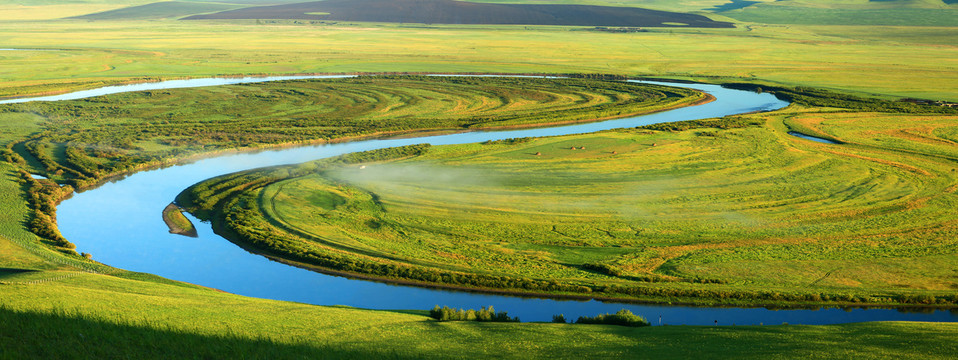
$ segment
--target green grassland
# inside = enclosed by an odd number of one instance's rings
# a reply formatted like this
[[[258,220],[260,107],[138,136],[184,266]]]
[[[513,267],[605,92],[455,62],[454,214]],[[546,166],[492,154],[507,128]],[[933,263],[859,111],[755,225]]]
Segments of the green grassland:
[[[720,14],[742,21],[770,24],[859,25],[888,26],[958,26],[958,7],[938,0],[871,1],[864,0],[856,1],[827,1],[786,0],[761,3],[744,8],[725,12]]]
[[[230,149],[336,140],[365,136],[403,133],[420,130],[460,130],[497,127],[513,127],[575,122],[647,113],[709,100],[705,94],[691,90],[616,82],[580,79],[467,78],[461,77],[378,77],[279,82],[127,93],[67,102],[47,102],[0,105],[0,123],[9,124],[5,154],[31,172],[80,188],[93,184],[107,176],[196,154]]]
[[[710,100],[707,95],[696,91],[666,87],[584,79],[564,79],[379,76],[357,78],[278,82],[118,94],[82,100],[0,105],[0,122],[4,136],[0,156],[6,161],[10,201],[23,196],[27,205],[11,206],[7,225],[18,232],[12,238],[35,253],[49,254],[51,248],[66,254],[59,262],[101,272],[114,272],[86,261],[56,227],[56,204],[74,190],[92,186],[111,176],[136,171],[218,151],[307,143],[428,130],[462,131],[475,128],[528,126],[593,120],[662,110]],[[192,234],[192,226],[170,226],[177,233]],[[19,234],[26,229],[40,236],[45,247],[36,242],[34,236]],[[34,179],[29,174],[40,174],[49,179]]]
[[[175,115],[173,94],[190,99],[195,107],[214,105],[232,96],[275,94],[280,110],[292,115],[304,97],[280,90],[318,91],[290,83],[151,93],[163,103],[139,93],[109,97],[112,104],[82,101],[60,108],[48,104],[3,107],[0,142],[22,158],[0,166],[0,358],[173,357],[395,357],[399,358],[538,357],[650,357],[951,358],[955,352],[953,324],[881,323],[814,326],[628,328],[543,324],[438,323],[419,313],[372,311],[245,298],[97,264],[29,231],[36,209],[53,209],[63,190],[52,182],[27,180],[22,171],[49,173],[57,180],[91,178],[187,154],[307,139],[294,132],[270,139],[242,137],[237,131],[192,144],[159,121],[169,113],[183,125],[203,126],[201,110]],[[272,21],[176,22],[180,11],[209,10],[224,2],[182,0],[193,5],[166,7],[168,19],[62,20],[66,18],[154,3],[150,0],[0,0],[0,48],[34,49],[0,52],[0,97],[46,94],[129,82],[218,75],[380,72],[595,73],[786,86],[809,86],[885,98],[910,97],[958,101],[958,44],[952,22],[929,9],[942,6],[933,1],[784,1],[717,14],[708,10],[725,0],[558,0],[550,3],[635,6],[702,13],[718,21],[743,20],[736,29],[650,29],[646,32],[617,34],[576,27],[477,26]],[[566,272],[579,284],[624,282],[624,278],[600,273],[619,268],[638,280],[664,279],[664,289],[687,289],[718,286],[733,290],[777,282],[806,285],[802,291],[847,295],[842,301],[878,299],[938,301],[953,283],[953,223],[923,217],[953,218],[941,208],[954,200],[953,171],[955,133],[952,116],[881,113],[836,113],[794,108],[795,113],[762,114],[760,125],[729,130],[611,132],[573,138],[587,148],[567,160],[571,165],[602,164],[601,149],[612,149],[653,171],[637,180],[654,184],[654,175],[675,170],[684,197],[669,198],[663,193],[631,193],[631,198],[683,216],[651,225],[708,237],[682,243],[675,234],[645,230],[658,243],[641,243],[648,253],[582,226],[576,228],[590,244],[564,244],[562,236],[547,234],[555,244],[530,242],[494,250],[542,266],[514,272],[528,275]],[[503,171],[521,162],[557,166],[569,149],[544,150],[539,157],[508,152],[560,139],[538,139],[511,145],[503,143],[428,150],[422,157],[429,168],[446,169],[457,160],[469,165],[464,171],[498,167]],[[121,157],[100,159],[98,174],[77,175],[67,153],[68,145],[92,145],[101,141]],[[797,7],[870,10],[868,22],[900,26],[824,25],[829,13],[804,9],[807,19],[781,19]],[[354,188],[356,197],[313,196],[310,204],[325,214],[346,199],[363,206],[367,189],[316,178],[314,183],[297,182],[298,190]],[[793,165],[785,170],[844,197],[830,202],[815,191],[801,199],[774,190],[811,191],[771,171],[773,164]],[[717,188],[721,182],[739,190],[766,174],[778,182],[757,188],[747,200],[766,208],[737,208],[729,201],[739,195]],[[790,129],[846,142],[831,148],[782,135]],[[615,223],[593,205],[578,210],[558,205],[556,214],[594,216],[604,225]],[[898,226],[900,233],[851,236],[845,226]],[[457,269],[474,265],[467,260],[432,252],[428,264]],[[725,208],[698,216],[688,215],[681,209],[707,209],[695,196],[704,191]],[[151,120],[156,137],[128,137],[141,125],[135,113]],[[828,213],[826,219],[791,219],[788,214],[809,215],[816,210],[800,207],[805,200]],[[728,216],[728,223],[760,229],[756,235],[738,233],[718,218],[738,212],[754,217]],[[41,136],[49,146],[34,158],[24,142]],[[848,179],[818,172],[814,163],[835,171],[861,170]],[[394,263],[424,254],[395,246]],[[487,216],[501,210],[461,201],[457,210],[475,208]],[[722,285],[684,282],[708,271],[703,280],[734,279]],[[902,24],[888,8],[907,7],[911,21]],[[727,149],[736,161],[724,167],[712,158]],[[785,158],[743,157],[764,150],[783,152]],[[423,207],[391,203],[422,219]],[[757,244],[721,240],[733,234],[759,240]],[[797,241],[794,234],[804,228],[813,230],[809,241]],[[316,140],[341,130],[313,128]],[[429,92],[420,89],[395,96],[397,101]],[[772,280],[758,279],[753,271],[769,274],[786,269]],[[235,0],[226,4],[274,3],[267,0]],[[496,176],[515,182],[528,181],[502,172]],[[643,158],[644,154],[672,165],[674,170]],[[890,179],[916,195],[883,184]],[[648,219],[656,214],[632,213],[630,219]],[[347,167],[333,175],[363,174]],[[928,24],[914,18],[925,15],[939,18]],[[616,169],[622,164],[608,163],[597,171]],[[279,206],[274,214],[298,216]],[[593,271],[580,270],[586,263],[596,263]],[[566,190],[560,180],[547,185]],[[432,228],[450,225],[432,220]],[[578,250],[559,255],[557,248]]]
[[[78,274],[55,281],[36,281],[35,275],[18,274],[7,276],[0,274],[0,344],[2,358],[218,358],[441,358],[653,358],[676,359],[700,356],[748,358],[790,357],[817,358],[850,357],[868,359],[915,357],[946,360],[958,349],[952,340],[957,329],[955,324],[915,323],[872,323],[825,326],[747,326],[701,327],[676,326],[633,328],[616,326],[526,323],[437,322],[418,312],[373,311],[343,307],[323,307],[242,297],[189,286],[168,285],[89,274]],[[43,272],[49,278],[60,275],[56,272]]]
[[[282,176],[269,169],[270,180],[257,183],[255,191],[232,199],[226,194],[215,208],[239,241],[275,255],[328,268],[451,285],[512,288],[522,291],[587,292],[602,296],[672,296],[700,297],[697,302],[774,303],[778,301],[953,304],[955,287],[956,191],[956,116],[832,113],[792,106],[789,110],[716,122],[705,127],[746,127],[730,130],[703,129],[680,131],[633,130],[541,139],[432,148],[395,161],[345,165],[307,164]],[[308,257],[308,253],[344,257],[396,267],[392,272],[338,266]],[[788,136],[786,124],[795,130],[841,141],[841,145],[822,144]],[[220,189],[217,184],[237,186],[233,176],[199,185],[193,196],[212,203],[201,189]],[[443,274],[470,274],[519,280],[454,280]],[[408,268],[424,268],[423,273],[406,274]]]
[[[12,21],[0,23],[0,45],[7,48],[43,48],[57,51],[3,51],[0,56],[5,65],[0,71],[0,95],[11,96],[60,91],[139,79],[242,74],[272,74],[344,72],[428,72],[603,73],[708,80],[734,80],[819,87],[887,96],[957,100],[956,42],[952,27],[801,25],[743,25],[736,29],[651,29],[647,32],[622,34],[592,31],[586,28],[501,26],[436,26],[379,24],[314,23],[286,21],[258,24],[254,21],[159,21],[148,24],[132,21],[74,21],[34,22]]]

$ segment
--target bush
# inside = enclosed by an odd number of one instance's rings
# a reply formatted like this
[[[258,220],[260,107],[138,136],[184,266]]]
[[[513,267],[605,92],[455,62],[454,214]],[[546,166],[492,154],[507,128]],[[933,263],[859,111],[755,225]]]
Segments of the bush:
[[[488,140],[481,143],[483,145],[494,145],[498,144],[507,145],[513,145],[525,143],[529,142],[534,138],[530,137],[524,137],[520,138],[512,138],[497,140]]]
[[[576,324],[601,324],[637,327],[650,326],[650,323],[644,318],[634,314],[630,311],[626,309],[623,309],[614,314],[602,314],[592,317],[588,317],[584,316],[580,317],[576,320]]]
[[[467,310],[459,309],[458,310],[444,306],[437,305],[429,312],[429,316],[439,321],[469,321],[492,322],[520,322],[518,317],[513,318],[508,316],[506,312],[496,312],[492,306],[482,308],[478,311],[471,309]]]

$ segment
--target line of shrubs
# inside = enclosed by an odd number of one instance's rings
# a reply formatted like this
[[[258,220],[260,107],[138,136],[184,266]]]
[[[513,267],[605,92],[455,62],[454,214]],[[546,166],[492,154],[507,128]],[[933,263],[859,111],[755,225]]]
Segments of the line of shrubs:
[[[451,308],[446,306],[437,305],[428,312],[430,317],[441,322],[452,321],[502,322],[520,322],[519,317],[510,317],[506,311],[499,312],[495,311],[493,306],[483,307],[479,310],[467,309],[469,310]],[[651,325],[644,317],[637,315],[626,309],[622,309],[614,314],[601,314],[594,316],[580,316],[573,324],[591,324],[612,325],[632,327],[643,327]],[[563,314],[557,314],[552,317],[552,323],[567,323]]]
[[[658,131],[683,131],[691,129],[709,128],[724,129],[743,128],[764,125],[764,120],[739,116],[727,116],[716,120],[692,120],[653,124],[637,127],[637,129],[653,130]]]
[[[525,143],[529,142],[535,138],[531,137],[522,137],[520,138],[511,138],[496,140],[488,140],[480,143],[483,145],[513,145]]]
[[[520,322],[519,317],[509,317],[506,311],[496,312],[491,304],[488,308],[483,307],[478,311],[471,309],[466,310],[460,309],[457,310],[446,306],[441,307],[437,305],[429,312],[429,316],[439,321],[467,321],[490,322]]]

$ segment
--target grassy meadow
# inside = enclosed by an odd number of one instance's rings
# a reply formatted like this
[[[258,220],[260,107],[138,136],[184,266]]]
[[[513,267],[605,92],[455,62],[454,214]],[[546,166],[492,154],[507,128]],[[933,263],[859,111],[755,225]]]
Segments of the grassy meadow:
[[[167,285],[88,274],[80,274],[55,281],[24,283],[29,275],[0,275],[0,349],[0,358],[108,358],[121,357],[154,358],[318,358],[434,358],[445,359],[482,358],[653,358],[678,359],[704,355],[762,359],[773,357],[832,358],[837,356],[870,359],[913,357],[947,360],[957,349],[952,339],[957,326],[953,324],[921,323],[869,323],[828,326],[766,326],[700,327],[676,326],[633,328],[621,326],[525,323],[437,322],[418,312],[364,310],[345,307],[323,307],[242,297],[184,285]],[[45,272],[49,278],[58,272]]]
[[[476,78],[452,77],[366,77],[360,78],[291,81],[125,93],[67,102],[45,102],[1,105],[0,121],[11,124],[4,154],[29,172],[80,188],[93,184],[107,176],[205,152],[286,144],[297,144],[426,130],[457,130],[567,123],[647,113],[709,100],[705,94],[685,89],[580,79]]]
[[[954,300],[955,237],[956,177],[955,116],[832,112],[795,106],[787,110],[708,123],[686,131],[627,130],[574,136],[438,147],[392,161],[339,165],[307,164],[281,175],[233,175],[210,181],[208,186],[256,184],[242,195],[225,195],[214,208],[240,241],[293,260],[346,271],[365,272],[365,268],[343,268],[296,254],[330,254],[397,267],[395,271],[372,275],[455,285],[510,288],[526,291],[584,292],[602,296],[699,297],[692,301],[765,304],[783,301],[812,302],[953,304]],[[461,273],[521,280],[502,283],[460,280],[432,274]],[[817,143],[786,134],[791,130],[836,139],[841,145]],[[212,203],[203,190],[201,184],[192,196]],[[425,274],[407,274],[409,268],[424,268]]]
[[[67,90],[141,79],[243,74],[336,73],[348,72],[434,72],[601,73],[706,80],[743,80],[752,82],[820,87],[882,96],[958,100],[955,38],[950,27],[740,24],[736,29],[651,29],[647,32],[618,34],[573,27],[475,26],[328,23],[229,21],[5,21],[0,24],[0,47],[44,49],[55,51],[2,51],[0,96],[14,96]]]
[[[794,106],[782,112],[727,118],[736,126],[634,129],[577,136],[419,149],[416,156],[376,164],[340,166],[248,193],[259,219],[272,218],[270,231],[311,238],[315,250],[342,259],[483,276],[502,274],[543,286],[571,285],[556,291],[626,289],[631,285],[695,295],[712,288],[726,294],[773,296],[720,301],[737,303],[780,302],[788,295],[805,302],[948,305],[955,291],[955,116]],[[126,94],[73,102],[2,105],[0,115],[0,287],[0,358],[176,357],[337,358],[649,358],[729,357],[752,358],[950,358],[956,353],[954,324],[872,323],[821,326],[647,327],[513,323],[437,322],[416,311],[374,311],[247,298],[102,265],[73,252],[55,228],[55,204],[72,190],[112,173],[142,169],[192,154],[374,134],[381,120],[391,132],[419,128],[470,128],[485,122],[508,125],[615,116],[686,103],[683,96],[635,103],[635,89],[555,88],[498,84],[492,89],[405,79],[400,86],[330,80],[336,95],[314,83],[260,84]],[[736,22],[736,29],[650,28],[643,32],[616,33],[583,27],[394,24],[280,20],[178,21],[181,15],[283,1],[259,0],[155,2],[151,0],[0,0],[0,98],[57,93],[132,82],[224,75],[387,72],[603,74],[751,84],[768,87],[811,87],[882,99],[917,98],[958,102],[958,40],[954,18],[958,4],[932,0],[767,0],[739,9],[723,0],[485,0],[491,2],[635,6],[703,14],[715,20]],[[818,144],[786,135],[787,130],[837,140],[841,145]],[[565,119],[533,118],[535,114],[558,109]],[[645,296],[661,301],[688,299],[662,293]],[[470,180],[477,172],[497,179],[492,184]],[[48,174],[54,181],[30,179],[27,173]],[[273,127],[274,110],[287,122]]]

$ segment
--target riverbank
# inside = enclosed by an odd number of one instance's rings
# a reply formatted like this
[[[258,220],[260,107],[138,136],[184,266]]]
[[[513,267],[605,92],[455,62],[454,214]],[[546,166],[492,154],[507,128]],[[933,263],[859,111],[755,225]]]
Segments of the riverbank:
[[[364,310],[346,307],[329,307],[251,298],[203,290],[85,274],[70,279],[37,286],[1,285],[0,323],[17,335],[0,337],[0,347],[25,358],[47,358],[72,351],[95,357],[135,354],[165,357],[221,356],[285,358],[330,357],[453,358],[482,358],[497,357],[518,358],[645,357],[652,351],[662,358],[708,357],[720,353],[733,353],[746,358],[801,355],[809,358],[847,356],[858,358],[919,357],[929,359],[947,359],[957,350],[952,340],[957,325],[914,322],[892,322],[815,326],[784,326],[777,324],[746,326],[722,323],[717,326],[664,326],[633,328],[616,326],[528,323],[437,322],[420,313]],[[809,338],[819,339],[813,344],[807,343]],[[463,337],[463,332],[478,335]],[[116,341],[115,346],[102,346]]]
[[[454,130],[465,131],[478,124],[490,129],[547,122],[562,118],[599,120],[608,117],[613,104],[616,112],[643,113],[692,103],[708,97],[702,92],[657,86],[581,79],[545,79],[530,74],[512,78],[495,76],[465,77],[393,76],[383,74],[373,77],[342,79],[345,75],[326,76],[308,83],[301,77],[178,80],[167,83],[149,83],[144,87],[119,87],[105,92],[120,102],[133,101],[123,109],[103,105],[99,102],[11,104],[3,116],[13,121],[36,114],[61,119],[65,107],[75,106],[68,117],[86,129],[82,132],[54,127],[40,133],[39,137],[6,139],[3,157],[34,174],[42,174],[54,181],[83,191],[134,173],[237,151],[260,150],[320,143],[334,143],[428,131]],[[233,102],[237,108],[230,110],[247,114],[224,119],[221,111],[207,114],[207,108],[220,108],[222,93],[200,89],[164,90],[165,84],[178,89],[232,82],[247,86],[233,88],[231,95],[247,100]],[[277,99],[290,104],[309,100],[311,95],[326,97],[324,104],[299,109],[285,116],[295,132],[276,128],[260,118],[271,118],[274,114],[261,110],[278,106]],[[33,217],[41,219],[52,234],[57,232],[50,219],[56,219],[55,202]],[[377,100],[357,110],[350,104],[370,96]],[[71,255],[73,244],[57,238],[62,251]],[[101,117],[114,124],[107,128],[87,120]],[[102,91],[96,90],[65,96],[69,98],[99,95]],[[182,96],[205,106],[181,107]],[[124,121],[133,110],[141,121],[133,124]],[[100,147],[82,145],[90,138],[96,138]],[[329,126],[329,118],[348,119],[335,126]],[[337,89],[342,94],[330,95],[329,87]],[[236,121],[245,121],[250,126],[238,126]],[[44,141],[47,137],[59,139],[54,142]],[[118,93],[135,90],[143,90],[138,93]]]
[[[632,120],[612,120],[604,122],[569,126],[561,128],[549,128],[548,132],[552,134],[572,133],[581,132],[592,132],[610,128],[635,126],[644,124],[641,122],[636,122]],[[452,135],[439,136],[434,139],[447,138],[462,138],[471,140],[456,140],[456,142],[474,142],[485,141],[484,136],[491,136],[491,133],[472,132]],[[329,149],[342,147],[344,152],[358,151],[352,146],[365,142],[355,143],[346,142],[317,148],[315,149]],[[494,138],[524,137],[530,131],[528,130],[516,130],[496,134]],[[762,107],[751,107],[740,110],[731,110],[724,112],[713,113],[713,116],[722,116],[739,113],[753,112],[762,109]],[[759,98],[772,98],[767,94],[757,94],[754,92],[736,92],[742,96],[746,94]],[[186,280],[194,283],[198,283],[218,288],[230,289],[230,286],[211,284],[196,280]],[[666,113],[660,113],[648,116],[651,119],[655,119],[664,118],[668,115],[674,112],[668,112]],[[91,252],[98,256],[108,255],[108,251],[100,249]],[[661,300],[655,300],[665,302],[671,301],[678,302],[685,302],[675,298],[661,298]],[[738,117],[729,117],[723,121],[730,121],[737,124],[741,119]],[[706,107],[723,106],[718,101],[701,106]],[[708,91],[718,91],[716,86],[698,86],[703,89],[712,89]],[[699,114],[699,107],[694,108],[686,108],[692,113]],[[853,297],[849,299],[857,299],[856,303],[870,303],[867,301],[861,301],[861,297]],[[412,139],[399,139],[408,143],[413,143],[420,140]],[[396,143],[392,140],[383,140],[381,146],[390,146],[384,144],[391,143]],[[709,126],[707,121],[703,122],[699,121],[697,126]],[[647,120],[652,122],[671,121],[676,120],[665,118],[669,120]],[[188,279],[177,276],[167,275],[173,278]],[[262,153],[265,156],[271,156],[269,151]],[[198,250],[197,253],[207,253],[207,250]],[[724,123],[720,123],[719,127],[729,127]],[[163,206],[169,203],[169,198],[166,198]],[[688,127],[683,123],[674,126]],[[533,133],[537,133],[541,130],[531,130]],[[249,167],[255,167],[254,163],[250,163]],[[158,269],[156,270],[148,270],[151,272],[157,271],[163,273]],[[323,156],[315,155],[311,155],[314,158]],[[595,150],[594,146],[590,146],[590,150]],[[108,263],[114,263],[115,260],[109,260]],[[776,296],[772,293],[769,293],[768,296]],[[150,251],[154,253],[166,251]],[[768,100],[764,100],[759,104],[767,104],[763,102]],[[881,106],[885,103],[875,103]],[[380,143],[377,141],[373,141],[369,143]],[[283,160],[281,161],[294,162],[296,161]],[[109,238],[109,236],[100,236],[103,238]],[[748,121],[742,122],[747,125]],[[627,125],[631,122],[634,125]],[[201,180],[206,177],[200,177]],[[155,185],[154,188],[160,188]],[[127,264],[122,267],[127,267]],[[70,238],[75,237],[71,235]],[[162,241],[157,243],[164,243]],[[196,164],[200,166],[204,165]]]
[[[578,204],[584,201],[568,199],[580,190],[552,188],[546,174],[533,179],[541,194],[533,195],[498,188],[483,190],[466,175],[455,176],[455,181],[434,182],[454,175],[437,166],[444,161],[455,161],[457,174],[470,171],[469,158],[483,159],[484,168],[472,176],[493,177],[492,184],[505,183],[529,189],[520,178],[502,178],[490,165],[490,155],[500,159],[497,166],[545,174],[562,172],[555,168],[539,169],[552,160],[567,166],[575,159],[575,171],[561,178],[584,177],[577,187],[590,181],[602,183],[604,190],[585,187],[588,196],[613,191],[601,202],[617,208],[632,195],[616,192],[616,188],[649,188],[646,184],[620,185],[588,169],[624,174],[623,182],[643,181],[647,173],[674,160],[664,154],[713,152],[734,154],[741,152],[739,138],[747,138],[761,149],[776,142],[760,129],[767,117],[780,118],[788,115],[773,113],[746,119],[698,123],[683,134],[632,135],[627,132],[530,140],[508,145],[472,145],[436,149],[420,155],[399,155],[399,160],[377,161],[362,168],[328,165],[338,160],[244,172],[210,180],[186,191],[177,199],[204,220],[212,220],[217,233],[253,252],[329,274],[429,287],[573,299],[598,299],[624,302],[787,307],[806,307],[812,305],[868,307],[908,306],[949,308],[957,306],[946,287],[927,292],[896,291],[894,286],[875,284],[866,289],[836,286],[846,280],[834,276],[819,287],[798,286],[822,276],[817,270],[808,271],[806,279],[794,273],[796,285],[766,280],[767,272],[757,272],[747,279],[761,286],[741,286],[742,278],[648,270],[637,261],[629,235],[621,230],[607,236],[591,228],[609,229],[628,228],[643,232],[643,241],[668,242],[666,238],[655,240],[657,228],[636,228],[590,212],[603,211],[607,206],[573,207],[574,215],[555,207],[549,209],[549,219],[585,216],[589,220],[581,230],[572,222],[552,226],[551,232],[577,233],[574,243],[563,246],[524,245],[526,237],[551,244],[569,242],[569,237],[552,235],[545,225],[536,227],[538,210],[526,209],[497,195],[521,198],[520,203]],[[762,228],[743,224],[743,233],[711,233],[709,222],[726,220],[702,218],[693,237],[734,238],[742,241],[710,247],[722,251],[730,247],[745,251],[770,245]],[[473,239],[494,239],[488,252],[476,241],[449,247],[431,233],[437,232],[454,239],[465,228]],[[474,204],[457,197],[445,200],[441,194],[449,192],[471,194],[484,193],[483,200]],[[534,254],[550,254],[533,258],[503,254],[502,247],[513,250],[537,249]],[[765,161],[762,156],[781,156],[782,151],[766,149],[767,153],[742,155],[752,163]],[[638,161],[638,156],[660,164],[644,164],[638,173],[619,168]],[[561,252],[584,253],[599,252],[589,261],[566,259]],[[336,207],[317,208],[325,194],[334,194]],[[637,219],[621,221],[657,222],[666,229],[673,219]],[[433,176],[395,175],[404,167]],[[550,191],[563,194],[564,202],[542,199]],[[864,236],[845,222],[828,225]],[[762,189],[734,186],[735,191],[762,194]],[[305,214],[323,214],[321,220],[302,221]],[[217,198],[199,200],[195,194],[216,193]],[[505,241],[495,229],[512,229]],[[806,216],[787,213],[775,217],[802,219]],[[696,213],[714,213],[707,202]],[[408,239],[419,239],[419,246],[407,246]],[[749,126],[756,130],[716,130]],[[688,231],[678,224],[669,233]],[[402,225],[411,218],[417,225],[411,228]],[[431,220],[430,213],[441,214],[442,220]],[[739,158],[726,158],[732,165],[741,162]],[[498,212],[510,219],[493,220]],[[349,207],[349,212],[336,211],[337,206]],[[757,220],[765,214],[743,215]],[[580,268],[571,275],[570,262]],[[473,224],[474,217],[490,223]],[[828,181],[822,174],[814,183]],[[698,257],[709,257],[705,247]],[[608,252],[612,257],[604,259],[597,256]],[[454,215],[465,210],[470,216]],[[371,222],[383,225],[365,228]],[[868,197],[882,196],[874,191]]]

